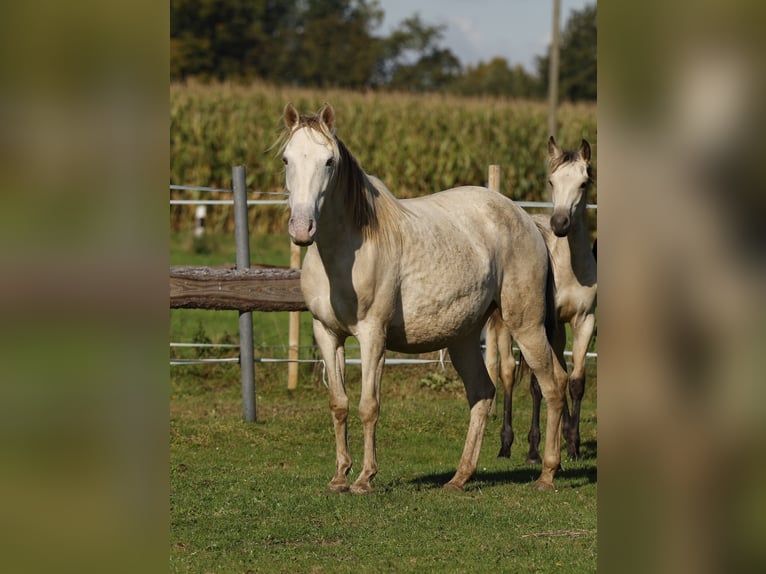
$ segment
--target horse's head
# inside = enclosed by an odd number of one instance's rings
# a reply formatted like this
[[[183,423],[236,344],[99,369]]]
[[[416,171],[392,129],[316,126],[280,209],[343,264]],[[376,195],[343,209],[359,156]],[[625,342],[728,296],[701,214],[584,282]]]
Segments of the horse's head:
[[[289,193],[288,201],[290,210],[288,229],[291,239],[295,244],[304,246],[312,244],[315,238],[319,216],[327,189],[331,183],[338,157],[338,151],[334,139],[334,130],[335,116],[333,108],[328,104],[324,105],[315,116],[301,116],[293,105],[289,103],[285,107],[283,117],[287,132],[282,158],[285,165],[286,187]]]
[[[557,237],[564,237],[569,233],[575,210],[587,196],[587,189],[591,182],[590,166],[591,150],[589,143],[583,138],[580,148],[574,151],[563,151],[556,143],[552,135],[548,142],[548,160],[550,171],[549,183],[551,187],[553,205],[553,211],[550,221],[551,228]]]

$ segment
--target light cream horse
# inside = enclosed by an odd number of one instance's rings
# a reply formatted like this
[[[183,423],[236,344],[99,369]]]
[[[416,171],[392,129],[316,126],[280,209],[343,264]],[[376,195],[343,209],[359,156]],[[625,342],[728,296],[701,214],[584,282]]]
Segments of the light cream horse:
[[[566,404],[564,410],[564,432],[566,436],[568,454],[572,459],[580,456],[580,407],[585,388],[585,362],[587,350],[594,331],[597,283],[597,269],[594,251],[591,247],[585,217],[588,190],[593,180],[590,167],[591,149],[587,141],[583,139],[579,150],[561,150],[552,136],[548,142],[548,157],[552,198],[554,206],[550,218],[544,215],[533,216],[550,252],[554,279],[557,327],[553,332],[554,350],[558,356],[563,356],[565,341],[565,323],[570,323],[573,335],[572,356],[573,366],[569,379],[569,390],[572,401],[572,413],[570,417]],[[488,322],[486,336],[486,361],[493,382],[497,382],[498,372],[504,388],[504,413],[501,431],[501,447],[498,457],[509,457],[514,435],[512,428],[512,393],[516,365],[511,354],[511,341],[500,317],[494,315]],[[527,462],[540,462],[539,443],[540,389],[533,373],[531,385],[533,400],[532,424],[528,435],[529,447]]]
[[[546,292],[549,266],[546,246],[532,219],[512,201],[483,187],[461,187],[417,199],[397,200],[380,180],[365,173],[335,133],[335,110],[326,103],[316,115],[303,116],[289,103],[283,113],[286,129],[280,141],[290,205],[289,234],[294,243],[308,247],[302,268],[301,285],[305,301],[313,317],[314,334],[324,359],[329,382],[329,399],[336,439],[336,469],[328,489],[333,492],[370,493],[371,481],[378,471],[376,455],[376,426],[379,418],[380,390],[386,350],[419,353],[448,347],[453,365],[463,380],[470,409],[470,420],[465,445],[456,473],[444,487],[460,491],[475,472],[489,412],[495,390],[483,362],[479,335],[489,315],[497,308],[537,376],[548,407],[545,459],[536,488],[550,491],[560,460],[560,439],[566,380],[565,366],[556,361],[546,335]],[[354,335],[360,343],[362,376],[359,413],[364,429],[364,457],[361,471],[351,486],[347,478],[352,466],[347,437],[349,402],[345,387],[345,339]]]

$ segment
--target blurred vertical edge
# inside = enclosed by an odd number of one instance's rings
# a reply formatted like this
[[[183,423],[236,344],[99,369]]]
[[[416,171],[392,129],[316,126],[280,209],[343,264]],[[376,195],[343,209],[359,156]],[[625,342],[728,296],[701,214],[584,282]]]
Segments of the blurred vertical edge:
[[[764,494],[766,432],[764,368],[766,344],[766,263],[764,169],[764,39],[766,6],[763,2],[721,0],[624,2],[598,1],[599,290],[599,569],[605,572],[696,572],[765,571],[766,565]]]
[[[0,282],[0,441],[4,459],[0,476],[1,571],[153,572],[167,570],[168,512],[167,447],[167,282],[168,48],[169,12],[167,2],[44,1],[4,3],[0,11],[0,190],[0,263],[3,267]]]

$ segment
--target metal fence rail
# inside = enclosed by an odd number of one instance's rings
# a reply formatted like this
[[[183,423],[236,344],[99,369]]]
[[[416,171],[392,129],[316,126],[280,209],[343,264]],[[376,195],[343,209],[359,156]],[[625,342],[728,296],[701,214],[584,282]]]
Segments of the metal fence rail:
[[[201,348],[240,348],[239,356],[219,358],[170,358],[170,366],[218,363],[238,363],[241,367],[243,414],[245,421],[256,421],[254,377],[254,363],[320,363],[324,366],[322,359],[305,359],[255,358],[254,353],[251,312],[240,312],[240,344],[170,343],[170,347]],[[247,199],[245,170],[244,166],[234,166],[232,170],[232,189],[201,186],[169,185],[170,191],[194,191],[206,193],[233,193],[232,199],[169,199],[170,205],[229,205],[234,207],[237,269],[246,269],[250,267],[249,257],[249,238],[247,214],[247,207],[259,205],[287,205],[287,199]],[[444,364],[449,361],[441,350],[438,359],[416,358],[386,358],[386,365],[425,364]],[[553,208],[553,202],[515,201],[516,204],[524,208]],[[495,177],[495,184],[499,184],[499,170],[497,166],[490,166],[490,182]],[[287,197],[288,192],[261,192],[255,191],[254,194]],[[360,364],[361,360],[357,358],[346,358],[347,364]],[[588,352],[585,357],[594,361],[599,356],[594,352]],[[597,204],[587,204],[586,209],[597,209]],[[565,351],[565,356],[572,356],[571,351]]]

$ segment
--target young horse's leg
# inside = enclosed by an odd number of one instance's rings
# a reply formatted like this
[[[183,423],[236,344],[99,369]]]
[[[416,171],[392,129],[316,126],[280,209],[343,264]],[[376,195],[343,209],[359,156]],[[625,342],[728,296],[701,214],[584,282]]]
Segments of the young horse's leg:
[[[337,493],[348,491],[349,487],[347,475],[351,468],[351,460],[348,447],[347,420],[349,403],[345,388],[345,357],[344,340],[340,340],[336,335],[327,330],[321,322],[314,320],[313,325],[315,338],[324,359],[328,381],[330,408],[333,420],[336,443],[336,467],[335,474],[328,486],[328,491]]]
[[[362,375],[361,396],[359,406],[359,415],[363,424],[364,434],[364,459],[362,471],[357,479],[351,486],[351,492],[355,494],[365,494],[372,491],[371,481],[378,471],[376,455],[376,430],[380,409],[380,388],[385,360],[385,345],[386,333],[384,328],[378,324],[370,325],[360,324],[357,336],[360,346]]]
[[[534,374],[531,374],[530,381],[530,392],[532,399],[532,416],[530,430],[527,436],[529,447],[526,463],[531,464],[538,464],[542,462],[539,452],[539,445],[541,437],[540,426],[540,413],[542,398],[542,393],[538,381]]]
[[[541,475],[532,487],[539,490],[554,490],[553,478],[559,466],[561,456],[560,452],[561,440],[562,418],[564,406],[564,396],[567,378],[562,356],[555,353],[549,343],[544,330],[541,326],[516,332],[515,338],[523,355],[532,372],[536,376],[539,383],[542,395],[546,402],[547,408],[546,440]]]
[[[498,327],[495,321],[502,320],[496,311],[490,317],[486,325],[485,334],[485,364],[493,384],[497,389],[499,376],[498,347]],[[490,416],[495,416],[496,412],[497,394],[496,394],[490,409]]]
[[[497,457],[510,458],[510,452],[514,437],[512,425],[512,395],[515,379],[515,372],[516,366],[512,348],[512,337],[510,331],[498,314],[497,339],[498,352],[500,359],[500,376],[503,386],[503,420],[501,428],[501,447]]]
[[[462,490],[467,481],[472,477],[476,470],[491,403],[495,393],[495,388],[490,379],[482,359],[478,333],[448,347],[453,365],[463,381],[470,409],[470,421],[463,452],[456,472],[452,479],[446,484],[444,488],[455,490]]]
[[[580,416],[581,404],[585,389],[585,363],[587,351],[595,326],[595,315],[591,313],[582,317],[578,317],[572,322],[573,342],[572,348],[573,368],[569,381],[569,390],[572,401],[572,411],[568,426],[566,430],[567,448],[569,457],[575,459],[580,457]]]

